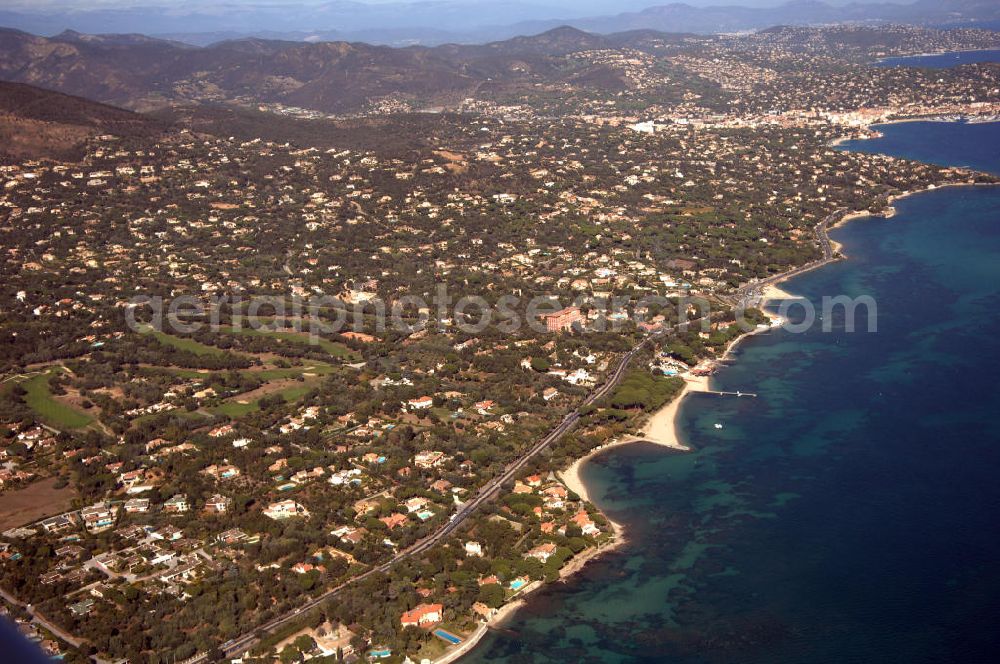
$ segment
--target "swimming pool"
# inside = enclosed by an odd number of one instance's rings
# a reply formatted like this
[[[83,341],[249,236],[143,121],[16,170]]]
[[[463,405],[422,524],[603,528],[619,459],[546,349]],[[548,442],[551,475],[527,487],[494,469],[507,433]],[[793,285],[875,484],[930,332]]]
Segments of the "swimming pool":
[[[519,578],[514,580],[509,584],[511,589],[515,590],[519,590],[523,587],[529,583],[524,579]]]
[[[443,629],[434,629],[433,634],[438,637],[445,641],[454,645],[461,643],[463,639]]]

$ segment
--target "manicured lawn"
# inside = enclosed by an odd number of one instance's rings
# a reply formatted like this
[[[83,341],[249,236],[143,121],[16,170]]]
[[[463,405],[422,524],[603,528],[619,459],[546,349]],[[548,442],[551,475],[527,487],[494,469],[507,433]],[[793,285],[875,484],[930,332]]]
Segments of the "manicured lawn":
[[[175,367],[162,367],[162,369],[182,378],[195,380],[199,379],[203,379],[211,375],[211,370],[190,369]]]
[[[355,352],[342,344],[318,337],[312,337],[306,332],[298,332],[291,330],[272,331],[242,327],[240,328],[228,328],[227,332],[234,335],[251,336],[260,336],[276,338],[290,343],[316,345],[334,357],[353,361],[360,359]]]
[[[236,400],[229,400],[214,408],[212,408],[212,412],[221,415],[236,419],[245,415],[258,409],[258,400],[252,401],[246,403],[242,403]]]
[[[297,377],[304,374],[314,374],[320,376],[330,374],[336,372],[336,367],[325,363],[309,361],[302,366],[296,366],[284,368],[266,369],[251,373],[265,381],[284,379]]]
[[[238,418],[258,409],[260,399],[251,400],[244,403],[239,402],[241,397],[237,396],[212,409],[212,412],[232,418]],[[312,389],[312,385],[307,382],[302,384],[292,386],[274,393],[282,395],[286,402],[292,403],[300,399],[304,396]]]
[[[243,370],[238,370],[239,373],[256,377],[264,381],[270,381],[297,377],[306,374],[313,374],[319,376],[329,375],[337,370],[335,366],[321,362],[310,361],[301,366],[294,366],[281,368],[263,369],[255,371]],[[170,366],[156,367],[157,370],[165,371],[182,378],[191,379],[204,379],[216,372]]]
[[[174,336],[155,329],[148,328],[142,332],[151,334],[160,342],[178,349],[179,350],[188,351],[198,355],[224,355],[227,351],[203,344],[192,339]]]
[[[93,418],[86,414],[56,400],[52,396],[49,386],[50,373],[45,373],[31,378],[23,382],[22,386],[26,390],[25,401],[38,415],[45,422],[57,428],[75,429],[85,427],[93,422]]]
[[[423,645],[416,655],[418,661],[425,659],[433,661],[442,656],[447,651],[448,647],[441,639],[434,638]]]

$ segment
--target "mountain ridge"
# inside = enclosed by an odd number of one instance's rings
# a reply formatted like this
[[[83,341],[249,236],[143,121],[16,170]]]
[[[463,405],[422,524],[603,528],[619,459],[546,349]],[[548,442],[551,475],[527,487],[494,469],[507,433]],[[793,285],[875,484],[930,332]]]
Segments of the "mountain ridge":
[[[400,48],[345,41],[310,43],[249,38],[199,47],[136,35],[83,35],[68,32],[50,39],[11,29],[0,29],[0,78],[58,91],[142,111],[189,103],[232,103],[294,113],[300,109],[332,115],[397,112],[442,108],[461,109],[467,100],[511,109],[543,98],[554,102],[574,96],[599,105],[618,93],[641,95],[647,104],[675,103],[683,82],[698,75],[669,60],[672,55],[696,53],[730,37],[712,37],[638,29],[598,35],[570,26],[561,26],[542,33],[478,45],[409,46]],[[871,58],[873,44],[915,52],[916,44],[941,43],[947,33],[910,28],[901,32],[862,27],[818,28],[790,27],[769,31],[788,48],[808,48],[821,41],[826,48],[848,49],[859,63]],[[709,97],[719,102],[725,96],[716,81],[698,79]],[[1000,44],[1000,33],[976,32],[975,44]],[[908,36],[936,33],[935,41],[907,42]]]
[[[280,11],[258,7],[255,14],[246,8],[193,12],[147,8],[141,11],[96,9],[57,13],[40,9],[29,12],[0,11],[0,24],[39,34],[54,34],[69,29],[85,33],[141,33],[204,46],[219,40],[251,36],[294,41],[358,41],[399,46],[414,44],[481,43],[503,40],[564,25],[604,34],[639,28],[673,32],[713,33],[759,29],[781,24],[800,25],[853,22],[884,23],[888,22],[930,25],[1000,21],[1000,4],[987,0],[917,0],[909,4],[881,2],[832,5],[819,0],[793,0],[777,6],[713,5],[696,5],[680,2],[644,6],[644,2],[618,3],[619,14],[588,11],[602,7],[599,3],[557,10],[520,3],[511,5],[489,0],[477,3],[473,12],[463,3],[446,0],[439,2],[397,3],[368,5],[345,2],[295,7]]]
[[[242,96],[260,101],[307,107],[331,113],[354,112],[368,100],[394,95],[462,95],[483,84],[500,85],[528,85],[556,77],[560,58],[570,52],[612,47],[614,40],[567,27],[517,39],[480,45],[445,45],[431,48],[419,46],[400,48],[354,42],[285,42],[248,38],[197,48],[162,40],[118,39],[108,35],[86,40],[75,34],[50,39],[11,29],[0,29],[0,77],[141,110],[167,105],[171,100],[217,101]]]

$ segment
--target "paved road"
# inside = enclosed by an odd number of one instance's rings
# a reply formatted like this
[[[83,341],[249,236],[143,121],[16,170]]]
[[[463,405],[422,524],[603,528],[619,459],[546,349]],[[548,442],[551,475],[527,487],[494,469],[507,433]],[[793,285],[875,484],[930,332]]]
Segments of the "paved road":
[[[339,594],[346,588],[376,573],[384,573],[404,560],[432,548],[450,535],[481,506],[496,496],[501,490],[504,484],[514,479],[531,460],[574,427],[581,417],[581,410],[604,398],[613,391],[624,376],[630,362],[653,339],[703,319],[696,319],[670,328],[666,328],[644,339],[622,357],[606,380],[544,437],[506,466],[502,473],[488,482],[452,516],[450,521],[433,534],[383,564],[330,589],[299,607],[258,627],[255,631],[222,644],[221,648],[228,657],[239,655],[251,648],[258,640],[257,634],[272,631],[296,619],[303,613],[307,612]],[[823,258],[795,269],[745,286],[737,292],[737,304],[744,307],[758,302],[765,287],[776,282],[815,268],[835,259],[827,233],[827,226],[842,214],[844,210],[838,210],[828,216],[815,227],[814,231],[823,253]],[[201,653],[182,664],[198,664],[207,660],[207,655]]]
[[[53,634],[65,642],[77,648],[82,644],[81,640],[66,632],[51,622],[31,605],[22,602],[5,590],[0,589],[0,596],[10,604],[27,612],[31,617],[33,621]]]
[[[438,544],[450,535],[479,508],[498,494],[506,482],[512,481],[532,459],[574,427],[581,417],[581,409],[599,401],[612,392],[626,373],[629,364],[636,354],[652,340],[653,335],[640,342],[620,359],[606,380],[544,437],[506,466],[502,473],[488,482],[452,516],[450,521],[433,534],[383,564],[332,588],[301,606],[258,627],[254,632],[226,642],[221,647],[225,654],[231,657],[245,652],[258,641],[257,633],[269,632],[284,625],[335,596],[349,586],[377,573],[384,573],[404,560],[427,550]],[[197,664],[207,660],[207,654],[194,657],[183,664]],[[660,336],[681,326],[660,331],[656,336]]]
[[[253,632],[223,643],[221,648],[226,655],[232,657],[247,651],[258,641],[257,634],[273,631],[337,595],[349,586],[374,574],[387,572],[395,565],[436,545],[451,534],[480,507],[498,494],[504,484],[514,479],[532,459],[574,427],[581,417],[581,410],[604,398],[618,385],[635,355],[654,339],[701,320],[697,319],[658,332],[644,339],[623,356],[603,384],[592,392],[586,399],[543,438],[505,467],[503,472],[483,486],[471,500],[462,505],[450,521],[429,537],[398,554],[391,560],[323,593],[299,607],[260,626]],[[738,307],[756,306],[759,302],[764,288],[774,283],[816,268],[835,259],[827,231],[829,224],[842,215],[845,210],[837,210],[815,226],[814,233],[823,252],[823,258],[795,269],[747,285],[737,291],[735,301]],[[11,604],[27,611],[34,621],[71,645],[78,647],[82,641],[53,624],[29,605],[25,605],[8,593],[0,589],[0,595]],[[181,664],[196,664],[207,661],[207,654],[198,654]]]
[[[822,258],[786,272],[758,281],[748,284],[737,291],[737,306],[744,308],[759,305],[764,289],[768,286],[817,268],[835,260],[835,255],[827,232],[830,224],[837,220],[845,213],[846,209],[838,209],[825,218],[815,226],[814,231],[818,243],[823,253]]]

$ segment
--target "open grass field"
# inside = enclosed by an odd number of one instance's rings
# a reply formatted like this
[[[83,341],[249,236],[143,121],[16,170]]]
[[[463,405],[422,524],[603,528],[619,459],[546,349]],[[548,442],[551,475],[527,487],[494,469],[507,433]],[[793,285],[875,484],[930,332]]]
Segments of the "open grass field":
[[[305,345],[313,343],[333,357],[344,360],[353,361],[360,359],[356,353],[343,344],[317,337],[312,337],[306,332],[297,332],[293,330],[284,330],[272,331],[242,327],[238,328],[232,327],[225,331],[230,334],[248,336],[260,336],[276,338],[286,342]]]
[[[197,411],[189,412],[183,409],[176,409],[168,412],[170,419],[175,418],[182,421],[187,421],[206,420],[211,417],[204,411]],[[132,422],[133,426],[141,424],[153,420],[161,415],[157,413],[142,415],[136,418]]]
[[[21,384],[26,391],[25,401],[32,410],[44,421],[53,427],[65,429],[78,429],[90,425],[94,420],[89,415],[53,398],[49,385],[50,373],[44,373],[25,380]]]
[[[171,335],[148,327],[143,333],[150,334],[154,336],[160,343],[171,346],[180,350],[187,351],[199,355],[223,355],[227,352],[221,349],[206,345],[191,339]]]
[[[311,375],[318,376],[329,375],[337,370],[336,366],[321,362],[311,361],[301,366],[279,367],[266,368],[258,367],[237,371],[241,373],[249,373],[258,378],[265,381],[279,380],[304,376],[308,379]],[[203,379],[210,375],[213,371],[202,369],[190,369],[172,366],[161,366],[145,365],[141,367],[151,372],[158,371],[165,371],[180,377],[188,379]]]
[[[318,376],[328,375],[337,371],[335,366],[319,362],[308,362],[301,366],[271,368],[259,370],[254,372],[254,376],[267,381],[294,378],[301,375],[307,378],[311,375]]]
[[[285,386],[281,385],[275,390],[267,391],[265,386],[253,392],[238,396],[228,400],[213,409],[214,413],[234,418],[238,418],[259,409],[259,400],[272,394],[280,394],[288,402],[295,402],[307,394],[312,388],[312,384],[305,382],[292,381],[293,384]]]
[[[341,360],[351,362],[361,360],[359,355],[343,344],[326,339],[311,337],[308,333],[291,330],[270,331],[248,328],[239,328],[231,327],[224,330],[228,334],[243,336],[259,336],[276,338],[289,343],[304,345],[313,343],[332,357]],[[235,351],[228,351],[201,343],[192,339],[172,335],[147,326],[142,332],[153,335],[158,341],[166,345],[202,356],[211,355],[221,356],[227,353],[239,356],[244,355]]]

